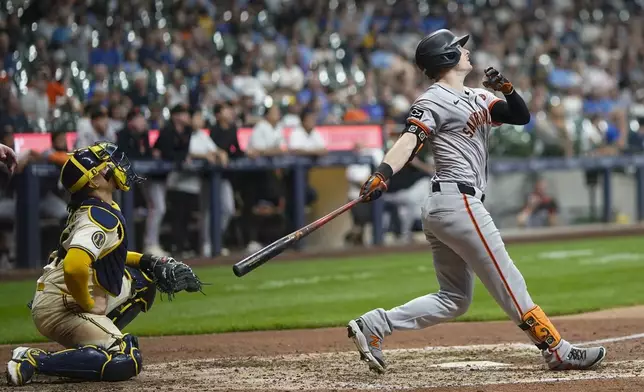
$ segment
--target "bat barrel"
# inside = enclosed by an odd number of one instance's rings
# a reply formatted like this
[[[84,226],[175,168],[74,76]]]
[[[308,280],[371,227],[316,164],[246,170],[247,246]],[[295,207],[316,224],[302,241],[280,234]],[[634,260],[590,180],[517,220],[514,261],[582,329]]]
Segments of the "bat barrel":
[[[248,256],[234,265],[232,270],[237,277],[241,277],[262,265],[271,259],[282,253],[293,241],[293,236],[289,236],[280,239],[271,244]]]
[[[283,252],[287,248],[296,242],[307,236],[338,216],[365,199],[367,195],[364,195],[348,203],[347,203],[334,211],[324,216],[304,227],[278,240],[241,260],[233,266],[233,272],[237,277],[241,277],[252,271]]]

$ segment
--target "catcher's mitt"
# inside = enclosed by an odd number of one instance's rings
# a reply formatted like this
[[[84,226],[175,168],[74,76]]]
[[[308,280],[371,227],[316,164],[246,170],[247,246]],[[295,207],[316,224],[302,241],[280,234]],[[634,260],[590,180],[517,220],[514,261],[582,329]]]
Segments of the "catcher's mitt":
[[[141,257],[140,264],[140,269],[153,279],[157,289],[163,294],[167,294],[170,301],[177,292],[183,291],[192,292],[202,292],[202,287],[204,284],[194,273],[190,267],[184,263],[176,260],[170,257],[162,257],[145,254]]]

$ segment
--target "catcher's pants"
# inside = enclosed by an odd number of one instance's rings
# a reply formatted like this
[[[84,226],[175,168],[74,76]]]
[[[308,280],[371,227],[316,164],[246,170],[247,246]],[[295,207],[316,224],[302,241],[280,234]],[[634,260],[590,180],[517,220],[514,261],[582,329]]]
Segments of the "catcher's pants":
[[[88,345],[94,345],[106,349],[112,347],[116,340],[120,340],[124,335],[106,315],[98,315],[89,313],[78,313],[70,309],[76,303],[71,295],[65,294],[49,283],[40,283],[32,304],[32,317],[36,327],[42,335],[61,344],[67,348]],[[124,303],[132,297],[132,282],[126,275],[123,279],[121,294],[117,297],[108,296],[106,314]]]

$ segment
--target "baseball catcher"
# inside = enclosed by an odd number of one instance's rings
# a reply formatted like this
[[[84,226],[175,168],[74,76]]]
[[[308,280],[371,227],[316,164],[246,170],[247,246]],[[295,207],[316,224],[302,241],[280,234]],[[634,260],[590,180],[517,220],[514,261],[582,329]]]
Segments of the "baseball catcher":
[[[141,312],[148,312],[153,305],[157,289],[171,298],[179,291],[200,292],[203,286],[189,266],[172,258],[128,251],[128,239],[124,217],[112,197],[114,190],[128,191],[132,185],[144,181],[134,171],[127,157],[113,143],[99,143],[74,151],[61,170],[60,182],[71,195],[68,218],[57,249],[52,253],[42,275],[37,282],[36,292],[30,307],[35,326],[42,335],[61,344],[66,349],[51,353],[36,348],[18,347],[12,351],[12,358],[7,365],[7,378],[10,385],[20,386],[29,383],[35,373],[91,381],[124,381],[139,374],[143,364],[137,338],[121,331]]]

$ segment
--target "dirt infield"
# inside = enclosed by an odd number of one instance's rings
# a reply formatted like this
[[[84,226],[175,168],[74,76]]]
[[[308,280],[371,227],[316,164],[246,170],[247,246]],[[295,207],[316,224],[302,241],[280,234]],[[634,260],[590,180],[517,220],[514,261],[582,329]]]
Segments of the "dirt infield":
[[[213,335],[141,338],[141,347],[146,365],[143,373],[131,381],[116,384],[100,383],[81,383],[63,384],[58,380],[40,378],[20,391],[190,391],[386,391],[396,390],[423,391],[514,392],[523,386],[534,392],[644,391],[644,306],[556,318],[559,330],[570,341],[587,345],[599,340],[608,350],[608,356],[602,367],[596,371],[578,372],[547,372],[536,348],[528,344],[525,335],[509,322],[469,323],[450,323],[419,331],[399,332],[385,340],[385,354],[389,365],[387,375],[380,376],[370,373],[358,357],[343,328],[235,333]],[[0,360],[7,361],[9,347],[1,346]],[[39,345],[47,349],[55,346]]]

